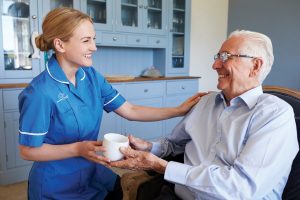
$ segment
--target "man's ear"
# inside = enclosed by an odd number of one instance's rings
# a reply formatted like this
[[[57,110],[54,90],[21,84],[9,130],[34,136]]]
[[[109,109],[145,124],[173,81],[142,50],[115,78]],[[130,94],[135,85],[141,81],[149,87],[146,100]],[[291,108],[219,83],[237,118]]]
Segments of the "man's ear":
[[[254,64],[252,69],[250,73],[250,77],[253,77],[258,76],[259,72],[260,73],[262,65],[263,65],[263,60],[260,58],[255,58],[253,62]]]
[[[53,41],[54,48],[57,52],[64,53],[65,52],[64,45],[63,41],[57,38],[56,37]]]

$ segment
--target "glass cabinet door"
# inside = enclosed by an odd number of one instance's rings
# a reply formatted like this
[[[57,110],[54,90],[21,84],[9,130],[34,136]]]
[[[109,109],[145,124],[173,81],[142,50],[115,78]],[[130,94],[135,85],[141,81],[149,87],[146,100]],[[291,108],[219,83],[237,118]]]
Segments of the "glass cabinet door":
[[[167,16],[165,10],[165,4],[163,4],[167,1],[157,0],[147,0],[146,9],[145,8],[146,13],[145,26],[147,32],[153,33],[157,32],[158,33],[164,31]]]
[[[170,24],[171,28],[170,32],[172,44],[171,49],[171,72],[176,73],[181,73],[186,71],[187,67],[186,68],[187,63],[185,59],[186,50],[186,46],[185,42],[186,38],[186,29],[185,31],[186,23],[186,17],[187,13],[186,9],[186,0],[173,0],[172,2],[173,4],[171,12],[171,17]]]
[[[118,0],[117,9],[118,9],[116,13],[117,13],[117,17],[116,22],[117,27],[115,28],[125,31],[137,31],[141,28],[142,24],[140,20],[141,20],[141,12],[143,8],[143,5],[137,0]]]
[[[166,10],[166,1],[160,0],[117,0],[117,15],[116,24],[118,29],[122,31],[137,32],[141,32],[157,34],[162,34],[166,23],[167,14]]]
[[[39,73],[39,57],[38,52],[34,52],[33,43],[32,36],[33,32],[32,28],[35,24],[37,27],[36,14],[31,7],[33,2],[29,0],[3,0],[1,8],[1,28],[2,30],[0,34],[0,50],[3,57],[1,56],[0,66],[1,78],[31,78]]]
[[[112,7],[112,0],[87,0],[86,3],[83,8],[82,7],[83,12],[87,13],[93,20],[94,24],[96,30],[112,30],[112,18],[113,14]]]

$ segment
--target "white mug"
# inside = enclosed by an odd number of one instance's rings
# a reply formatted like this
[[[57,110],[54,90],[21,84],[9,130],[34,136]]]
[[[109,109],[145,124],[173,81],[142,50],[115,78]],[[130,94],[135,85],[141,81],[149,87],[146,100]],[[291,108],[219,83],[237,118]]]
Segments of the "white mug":
[[[103,152],[103,155],[108,158],[112,161],[114,161],[122,159],[125,156],[119,151],[120,147],[128,147],[129,145],[129,141],[128,137],[125,136],[120,134],[114,133],[108,133],[104,135],[103,144],[106,150],[107,151]]]

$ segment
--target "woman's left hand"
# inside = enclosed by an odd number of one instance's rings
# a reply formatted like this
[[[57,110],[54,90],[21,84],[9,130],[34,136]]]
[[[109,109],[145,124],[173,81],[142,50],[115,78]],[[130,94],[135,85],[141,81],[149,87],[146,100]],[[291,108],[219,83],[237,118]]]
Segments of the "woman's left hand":
[[[194,105],[198,103],[202,96],[204,96],[208,94],[207,92],[201,92],[196,94],[191,97],[190,97],[180,105],[177,107],[178,111],[178,116],[182,116],[186,114]]]

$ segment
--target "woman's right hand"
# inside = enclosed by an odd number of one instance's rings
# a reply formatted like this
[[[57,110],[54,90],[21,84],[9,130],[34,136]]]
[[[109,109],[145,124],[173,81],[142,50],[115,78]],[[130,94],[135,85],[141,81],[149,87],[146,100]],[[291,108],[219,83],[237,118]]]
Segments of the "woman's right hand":
[[[134,150],[149,151],[147,152],[151,151],[152,147],[152,143],[141,139],[139,138],[137,138],[131,135],[128,136],[131,148],[136,149]]]
[[[105,165],[107,165],[110,161],[109,159],[103,156],[96,153],[97,152],[104,152],[105,150],[105,149],[102,145],[102,141],[83,141],[81,142],[77,142],[77,149],[78,155],[87,159],[91,161]]]

